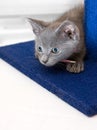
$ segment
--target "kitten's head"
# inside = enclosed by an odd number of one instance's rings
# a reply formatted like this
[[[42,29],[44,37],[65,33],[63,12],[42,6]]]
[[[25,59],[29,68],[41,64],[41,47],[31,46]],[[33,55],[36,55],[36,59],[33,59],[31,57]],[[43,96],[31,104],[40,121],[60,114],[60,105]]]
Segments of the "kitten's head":
[[[30,19],[29,20],[32,26],[34,34],[36,35],[35,46],[35,53],[37,57],[42,64],[46,66],[52,66],[61,61],[70,57],[77,49],[77,47],[79,43],[79,30],[78,28],[72,21],[66,20],[60,24],[61,23],[48,23],[41,21]]]

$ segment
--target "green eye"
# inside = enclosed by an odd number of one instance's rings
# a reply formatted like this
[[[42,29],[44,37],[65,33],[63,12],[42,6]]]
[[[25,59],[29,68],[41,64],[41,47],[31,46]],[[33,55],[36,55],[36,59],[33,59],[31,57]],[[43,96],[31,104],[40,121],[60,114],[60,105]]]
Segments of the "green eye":
[[[42,52],[42,47],[40,45],[38,48],[39,53],[40,52]]]
[[[59,49],[58,51],[58,48],[52,48],[52,53],[56,53],[54,54],[58,53]]]

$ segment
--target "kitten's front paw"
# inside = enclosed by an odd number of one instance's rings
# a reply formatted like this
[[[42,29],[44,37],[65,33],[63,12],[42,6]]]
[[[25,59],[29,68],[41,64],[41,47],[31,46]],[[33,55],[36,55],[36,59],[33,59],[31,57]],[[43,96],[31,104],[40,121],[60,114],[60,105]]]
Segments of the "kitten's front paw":
[[[79,73],[83,71],[84,71],[84,62],[82,61],[78,62],[74,63],[76,64],[68,63],[68,65],[67,63],[66,70],[73,73]]]

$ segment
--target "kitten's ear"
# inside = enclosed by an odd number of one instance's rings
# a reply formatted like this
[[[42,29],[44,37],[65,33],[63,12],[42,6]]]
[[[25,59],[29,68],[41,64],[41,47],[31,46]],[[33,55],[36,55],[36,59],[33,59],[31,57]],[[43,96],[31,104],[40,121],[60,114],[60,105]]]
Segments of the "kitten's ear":
[[[48,26],[49,26],[50,23],[44,22],[42,21],[29,18],[28,19],[28,20],[30,23],[32,27],[34,34],[38,36],[42,31],[43,30]]]
[[[75,40],[77,38],[78,40],[79,36],[79,30],[77,26],[72,22],[68,20],[66,20],[60,25],[59,26],[56,30],[57,31],[55,31],[57,35],[58,35],[62,38],[69,37],[71,39]]]

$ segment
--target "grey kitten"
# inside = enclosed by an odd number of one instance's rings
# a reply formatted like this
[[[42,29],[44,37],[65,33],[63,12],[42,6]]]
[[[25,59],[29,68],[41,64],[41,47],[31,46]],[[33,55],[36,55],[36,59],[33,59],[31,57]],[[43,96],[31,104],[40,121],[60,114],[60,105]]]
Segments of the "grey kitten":
[[[83,20],[84,10],[82,6],[80,6],[70,10],[63,15],[61,17],[54,21],[49,23],[47,22],[39,21],[41,20],[29,19],[29,20],[32,26],[34,34],[36,35],[35,46],[35,54],[38,59],[39,59],[40,63],[46,66],[53,66],[57,63],[64,60],[68,59],[69,60],[73,60],[77,62],[75,63],[66,63],[66,69],[70,72],[78,73],[84,70],[84,61],[83,61],[85,54],[86,50],[84,42],[84,35],[83,24]]]

